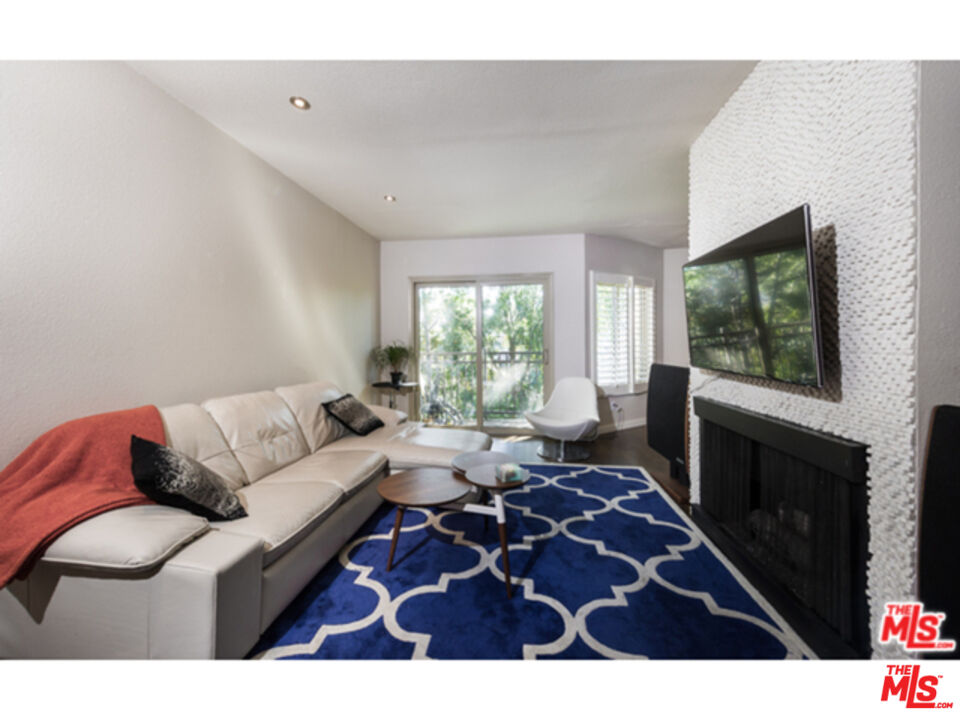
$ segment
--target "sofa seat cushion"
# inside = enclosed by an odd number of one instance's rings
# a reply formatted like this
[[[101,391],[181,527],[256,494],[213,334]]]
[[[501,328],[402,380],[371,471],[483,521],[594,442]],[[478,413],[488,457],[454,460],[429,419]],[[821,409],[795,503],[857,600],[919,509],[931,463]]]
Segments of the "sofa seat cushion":
[[[344,492],[345,499],[351,497],[382,474],[387,465],[387,458],[382,453],[366,451],[344,451],[335,453],[325,453],[310,455],[260,480],[258,484],[266,485],[281,483],[304,483],[321,482],[334,484]]]
[[[42,561],[101,570],[138,572],[147,570],[163,562],[181,548],[209,530],[209,523],[204,519],[183,510],[159,505],[142,505],[112,510],[90,518],[68,530],[48,546]]]
[[[321,482],[275,483],[258,482],[237,492],[249,516],[237,520],[210,523],[211,527],[221,531],[260,538],[264,544],[263,564],[265,568],[276,561],[331,514],[342,501],[344,492],[334,484]]]
[[[365,436],[347,436],[320,449],[320,455],[347,450],[365,450],[381,452],[388,457],[392,469],[400,469],[426,466],[449,467],[451,460],[460,453],[489,449],[493,440],[485,433],[467,430],[423,427],[420,423],[408,423],[380,428]]]

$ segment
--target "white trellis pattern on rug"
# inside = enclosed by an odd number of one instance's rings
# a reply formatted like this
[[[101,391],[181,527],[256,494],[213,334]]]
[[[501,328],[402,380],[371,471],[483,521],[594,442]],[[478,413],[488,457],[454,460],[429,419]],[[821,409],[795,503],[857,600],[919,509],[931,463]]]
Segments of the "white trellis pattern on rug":
[[[653,582],[667,593],[701,603],[710,616],[745,622],[782,648],[780,658],[813,657],[812,651],[673,503],[659,485],[641,468],[551,465],[533,467],[529,485],[504,493],[505,503],[514,519],[519,515],[546,529],[542,532],[523,536],[521,543],[510,543],[511,554],[534,549],[534,545],[558,537],[592,548],[597,556],[615,559],[632,567],[632,582],[602,588],[601,596],[574,608],[552,596],[514,566],[514,579],[521,585],[522,602],[542,603],[556,612],[562,620],[562,631],[545,643],[523,645],[523,658],[532,659],[563,653],[578,639],[600,656],[610,658],[642,658],[647,656],[605,644],[591,633],[588,622],[591,614],[606,608],[625,608],[630,597]],[[441,572],[436,583],[420,584],[396,595],[376,575],[383,563],[385,547],[390,539],[390,516],[378,526],[382,531],[357,536],[342,548],[336,561],[352,578],[345,587],[360,587],[376,593],[377,603],[364,616],[344,622],[320,624],[305,641],[286,644],[279,643],[259,652],[256,657],[267,659],[313,655],[332,637],[361,631],[382,621],[385,631],[395,639],[413,645],[412,658],[431,658],[431,634],[409,630],[398,617],[405,604],[418,597],[448,593],[452,584],[489,572],[502,584],[504,576],[497,564],[501,552],[498,544],[485,546],[466,538],[464,532],[444,524],[465,514],[454,511],[411,508],[406,513],[422,515],[421,521],[403,526],[402,534],[423,534],[424,529],[449,537],[451,544],[471,549],[476,555],[474,565],[452,572]],[[683,587],[661,574],[663,564],[683,563],[689,554],[702,548],[731,575],[734,582],[752,599],[753,614],[726,605],[709,592]],[[664,545],[663,552],[643,559],[609,548],[604,541],[581,534],[595,522],[604,523],[610,513],[650,534],[656,526],[676,532],[678,541]],[[559,519],[534,512],[529,505],[532,493],[543,493],[545,488],[567,496],[575,505]],[[636,499],[651,495],[666,503],[668,521],[638,510]],[[355,562],[356,550],[367,544],[382,546],[369,554],[380,565]],[[589,476],[606,487],[606,497],[585,490],[580,481]],[[428,552],[441,541],[426,538],[427,548],[417,547],[417,553]],[[498,589],[494,602],[508,603]],[[575,503],[586,503],[594,509],[584,509]],[[620,641],[630,641],[620,632]],[[701,626],[693,632],[706,632]]]

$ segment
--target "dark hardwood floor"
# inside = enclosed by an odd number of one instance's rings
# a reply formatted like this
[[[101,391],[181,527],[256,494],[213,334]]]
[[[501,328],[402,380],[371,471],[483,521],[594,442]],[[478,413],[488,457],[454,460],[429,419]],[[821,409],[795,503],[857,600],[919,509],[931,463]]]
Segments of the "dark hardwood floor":
[[[689,513],[689,488],[677,480],[670,477],[668,460],[649,447],[646,438],[646,426],[601,435],[593,442],[575,444],[589,450],[590,456],[584,463],[599,465],[616,465],[643,466],[651,475],[685,511]],[[550,462],[537,455],[544,439],[539,437],[518,435],[506,437],[495,437],[492,449],[509,453],[520,462]]]

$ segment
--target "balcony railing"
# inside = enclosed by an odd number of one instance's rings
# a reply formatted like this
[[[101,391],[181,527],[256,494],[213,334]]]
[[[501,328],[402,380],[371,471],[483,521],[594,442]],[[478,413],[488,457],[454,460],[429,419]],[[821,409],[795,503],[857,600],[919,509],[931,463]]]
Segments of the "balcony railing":
[[[524,351],[495,351],[483,353],[483,366],[482,411],[483,423],[489,425],[525,425],[523,411],[540,409],[543,401],[543,379],[544,357],[542,352]],[[419,354],[419,373],[421,388],[421,419],[434,424],[451,425],[478,425],[477,352],[466,352],[429,352]]]

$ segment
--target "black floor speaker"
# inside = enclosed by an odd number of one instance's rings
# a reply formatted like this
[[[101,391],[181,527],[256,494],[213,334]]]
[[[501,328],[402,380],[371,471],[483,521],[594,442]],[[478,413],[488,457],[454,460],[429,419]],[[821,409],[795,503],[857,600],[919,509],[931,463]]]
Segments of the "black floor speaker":
[[[688,482],[688,470],[686,466],[686,426],[687,396],[689,380],[689,368],[654,363],[651,367],[648,388],[647,411],[647,441],[650,447],[670,461],[672,477]]]
[[[960,546],[960,432],[960,407],[941,405],[933,410],[924,477],[920,523],[919,568],[919,599],[924,603],[925,611],[946,612],[946,619],[941,625],[941,638],[955,640],[960,647],[960,573],[955,554]],[[930,658],[960,658],[960,649],[951,653],[929,653]]]

